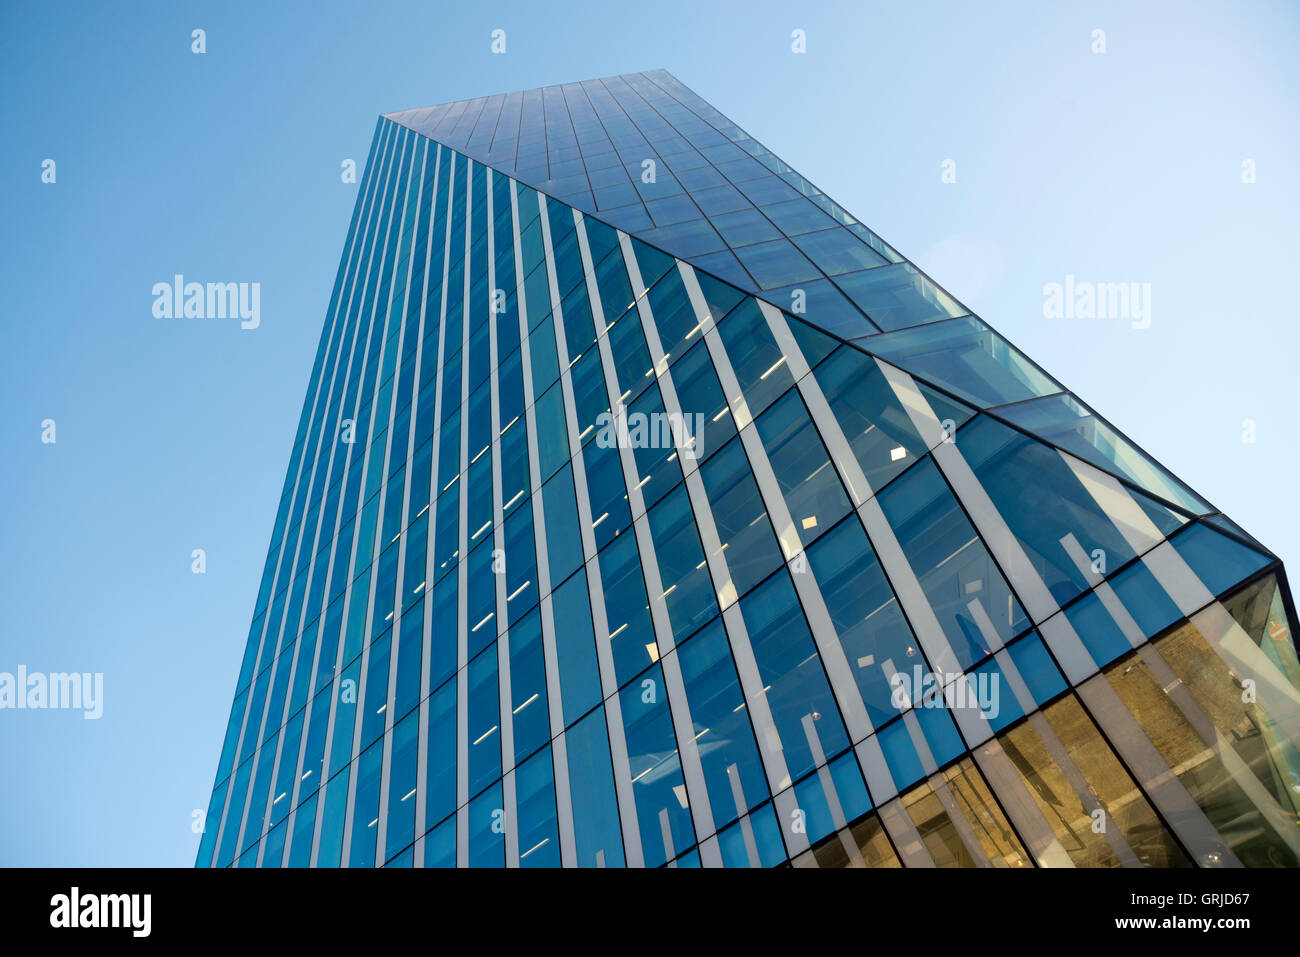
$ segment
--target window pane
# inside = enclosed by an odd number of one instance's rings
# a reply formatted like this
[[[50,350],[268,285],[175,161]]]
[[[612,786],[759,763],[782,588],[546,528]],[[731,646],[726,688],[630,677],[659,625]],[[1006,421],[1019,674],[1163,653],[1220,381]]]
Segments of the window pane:
[[[604,711],[598,708],[565,733],[565,742],[567,751],[578,867],[620,867],[625,865],[617,802]]]
[[[801,543],[808,546],[849,511],[850,504],[824,446],[809,416],[797,389],[792,389],[758,418],[756,425]]]
[[[964,317],[896,333],[882,334],[863,341],[873,353],[982,407],[995,406],[1063,391],[1011,345],[974,317]]]
[[[981,624],[987,621],[1004,644],[1030,624],[1026,616],[931,459],[923,460],[879,495],[880,504],[928,598],[962,667],[968,667],[992,652],[992,643],[981,631]]]
[[[732,579],[733,593],[727,597],[731,599],[747,592],[782,562],[782,556],[741,441],[738,437],[701,467],[700,472],[714,518],[724,558]]]
[[[647,513],[669,616],[675,640],[682,640],[719,611],[685,486],[681,485]]]
[[[813,752],[818,745],[825,755],[835,754],[850,745],[827,681],[819,656],[804,618],[788,573],[781,570],[741,602],[741,608],[779,740],[790,775],[796,778],[814,767]]]
[[[657,867],[696,842],[662,671],[657,664],[623,690],[619,697],[625,732],[637,816],[646,867]]]
[[[841,523],[808,550],[808,559],[874,727],[881,725],[897,715],[898,711],[891,701],[890,677],[895,670],[910,673],[915,663],[928,670],[926,659],[916,642],[862,527],[855,518]]]

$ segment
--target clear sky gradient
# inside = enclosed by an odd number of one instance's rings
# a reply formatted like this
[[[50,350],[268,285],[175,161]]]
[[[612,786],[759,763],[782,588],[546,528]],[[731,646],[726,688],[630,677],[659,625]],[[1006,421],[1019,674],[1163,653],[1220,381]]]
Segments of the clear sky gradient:
[[[606,3],[5,3],[0,9],[0,165],[4,310],[0,343],[0,670],[103,672],[104,717],[93,722],[72,711],[0,711],[0,865],[192,865],[198,842],[191,815],[206,806],[294,431],[357,189],[339,179],[342,160],[364,162],[378,113],[661,66],[670,70],[926,271],[1209,500],[1286,559],[1297,555],[1295,395],[1298,308],[1288,293],[1300,256],[1298,7],[1288,3],[1144,4],[699,2]],[[261,283],[261,325],[154,318],[151,287],[179,273],[193,280]],[[1044,318],[1044,285],[1075,281],[1151,283],[1151,327],[1116,320]],[[206,550],[207,574],[190,573],[194,548]],[[206,54],[191,53],[192,29],[206,30]],[[491,54],[493,29],[506,30],[507,53]],[[41,443],[42,420],[56,420],[56,444]],[[807,53],[791,53],[792,30],[806,31]],[[56,183],[40,182],[44,159],[56,160]],[[1257,182],[1242,183],[1242,161],[1254,160]],[[1106,53],[1092,53],[1094,29],[1105,30]],[[957,182],[940,178],[950,158]]]

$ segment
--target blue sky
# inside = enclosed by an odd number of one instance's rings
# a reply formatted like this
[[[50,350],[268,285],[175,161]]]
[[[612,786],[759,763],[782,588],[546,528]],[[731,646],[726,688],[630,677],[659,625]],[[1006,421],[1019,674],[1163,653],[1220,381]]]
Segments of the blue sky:
[[[1300,511],[1293,507],[1297,444],[1288,426],[1299,339],[1295,301],[1277,293],[1300,261],[1298,8],[1288,4],[680,3],[539,3],[5,4],[0,11],[4,315],[0,327],[0,670],[103,672],[104,717],[92,722],[71,711],[0,711],[0,865],[191,865],[198,845],[191,814],[206,805],[292,439],[357,187],[340,182],[341,161],[364,162],[377,113],[660,66],[671,71],[884,237],[1199,492],[1288,560],[1300,545]],[[261,327],[155,319],[150,288],[178,272],[198,280],[261,283]],[[1151,327],[1120,320],[1044,318],[1044,285],[1075,281],[1151,283]],[[490,53],[491,30],[506,30],[507,54]],[[207,574],[191,574],[192,549],[206,550]],[[191,53],[192,29],[206,30],[207,53]],[[792,30],[806,31],[807,53],[791,53]],[[56,183],[41,183],[43,159],[56,160]],[[42,420],[55,420],[57,442],[41,443]],[[1257,182],[1242,183],[1242,161],[1253,160]],[[1095,29],[1105,30],[1106,53],[1092,53]],[[943,161],[955,161],[956,183],[942,182]]]

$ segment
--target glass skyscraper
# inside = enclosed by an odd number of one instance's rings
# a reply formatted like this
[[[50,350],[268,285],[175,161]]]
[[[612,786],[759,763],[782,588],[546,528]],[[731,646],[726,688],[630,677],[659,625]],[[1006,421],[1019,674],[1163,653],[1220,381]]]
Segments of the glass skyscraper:
[[[1300,858],[1300,669],[1289,624],[1294,611],[1280,562],[843,209],[668,73],[658,70],[389,114],[379,118],[315,360],[252,619],[197,864],[224,866],[1295,866]]]

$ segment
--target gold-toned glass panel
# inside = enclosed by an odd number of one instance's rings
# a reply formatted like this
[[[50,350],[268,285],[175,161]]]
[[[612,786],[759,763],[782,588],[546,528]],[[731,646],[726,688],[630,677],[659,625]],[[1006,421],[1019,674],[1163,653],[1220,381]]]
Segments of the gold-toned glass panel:
[[[1071,694],[999,737],[999,742],[1071,862],[1078,867],[1189,867],[1190,863],[1076,698]]]
[[[922,782],[902,796],[901,801],[937,867],[1031,867],[1031,860],[971,759],[967,758]]]
[[[869,868],[901,868],[902,865],[894,851],[879,817],[873,814],[854,827],[841,829],[795,859],[793,863],[795,867],[844,868],[860,866],[849,856],[847,848],[849,842],[856,844],[864,865]]]
[[[1224,842],[1245,866],[1297,866],[1300,835],[1294,812],[1288,814],[1259,778],[1273,762],[1259,728],[1258,709],[1244,701],[1239,679],[1208,646],[1192,624],[1187,623],[1153,644],[1158,653],[1149,663],[1136,651],[1104,669],[1103,675]],[[1169,673],[1157,679],[1152,667]]]

